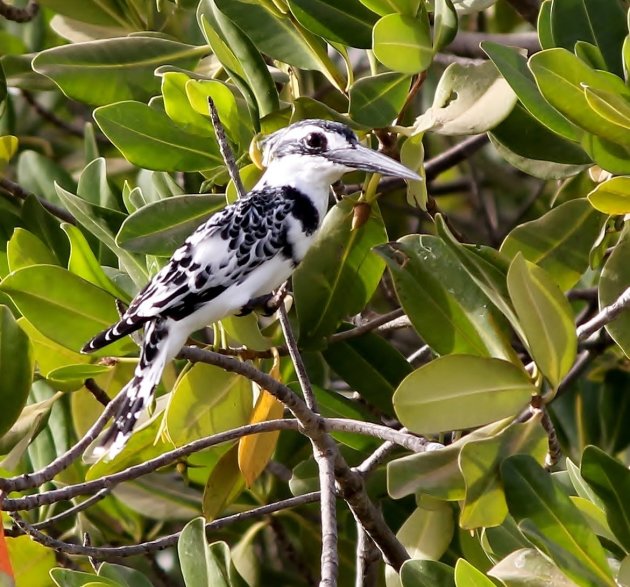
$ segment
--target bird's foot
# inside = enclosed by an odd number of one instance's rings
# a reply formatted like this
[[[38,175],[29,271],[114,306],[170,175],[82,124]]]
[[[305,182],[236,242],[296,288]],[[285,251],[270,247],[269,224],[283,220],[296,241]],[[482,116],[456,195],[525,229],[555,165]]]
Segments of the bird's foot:
[[[287,285],[285,283],[274,292],[253,298],[241,308],[241,312],[237,316],[243,316],[247,315],[253,311],[256,311],[264,316],[271,316],[278,310],[284,299],[287,293]]]

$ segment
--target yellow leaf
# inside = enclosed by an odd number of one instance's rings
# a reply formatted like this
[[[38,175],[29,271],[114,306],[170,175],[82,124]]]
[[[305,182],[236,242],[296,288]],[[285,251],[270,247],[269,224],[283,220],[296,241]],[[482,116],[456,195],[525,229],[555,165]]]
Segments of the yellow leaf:
[[[276,431],[247,436],[240,439],[238,449],[238,465],[248,488],[252,485],[266,467],[274,452],[280,431]],[[281,419],[284,411],[284,405],[273,396],[265,390],[261,390],[252,414],[250,423],[255,423],[277,419]],[[279,380],[279,359],[276,355],[270,375]]]

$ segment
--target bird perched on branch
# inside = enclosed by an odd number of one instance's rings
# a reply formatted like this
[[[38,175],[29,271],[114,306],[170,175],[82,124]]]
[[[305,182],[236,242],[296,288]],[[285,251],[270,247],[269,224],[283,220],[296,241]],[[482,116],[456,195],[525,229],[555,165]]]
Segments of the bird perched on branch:
[[[272,292],[287,280],[313,243],[328,207],[330,186],[344,174],[355,169],[419,181],[419,175],[386,156],[361,145],[353,132],[341,123],[319,120],[303,120],[272,134],[262,143],[264,175],[251,192],[212,217],[195,230],[175,252],[169,261],[138,294],[116,324],[97,335],[83,347],[82,352],[90,353],[144,327],[144,335],[139,362],[133,377],[120,393],[125,394],[113,424],[101,441],[100,451],[112,458],[122,450],[143,410],[147,405],[160,379],[166,363],[177,355],[191,333],[228,316],[246,313],[272,300]]]

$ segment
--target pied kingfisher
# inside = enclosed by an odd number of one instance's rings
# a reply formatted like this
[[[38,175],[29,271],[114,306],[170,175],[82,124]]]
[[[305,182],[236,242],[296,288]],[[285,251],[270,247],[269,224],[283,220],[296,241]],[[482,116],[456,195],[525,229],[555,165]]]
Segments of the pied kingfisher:
[[[161,377],[165,364],[177,355],[191,333],[228,316],[251,311],[253,303],[264,299],[287,280],[313,243],[327,209],[331,185],[345,173],[355,169],[414,180],[421,179],[418,175],[390,158],[361,145],[352,131],[341,123],[319,120],[303,120],[270,135],[262,144],[263,164],[267,169],[252,191],[210,218],[194,231],[174,253],[170,260],[138,294],[116,324],[97,335],[83,347],[82,352],[90,353],[144,327],[144,338],[139,361],[133,377],[121,392],[125,394],[113,425],[106,434],[95,454],[107,453],[111,459],[122,450],[143,410],[147,405]]]

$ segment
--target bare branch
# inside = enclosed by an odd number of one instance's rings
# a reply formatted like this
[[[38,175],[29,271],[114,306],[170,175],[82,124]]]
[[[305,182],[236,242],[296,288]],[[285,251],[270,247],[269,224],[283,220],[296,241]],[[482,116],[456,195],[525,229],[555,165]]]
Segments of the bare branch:
[[[0,15],[8,20],[20,23],[25,23],[31,21],[39,13],[39,4],[34,0],[29,0],[29,1],[26,7],[22,8],[6,4],[5,0],[0,0]]]
[[[577,328],[578,340],[584,340],[615,319],[619,314],[630,306],[630,286],[611,304],[605,307],[594,317]]]
[[[378,549],[372,540],[359,523],[357,525],[356,569],[355,574],[355,587],[376,587],[378,583],[378,564],[380,561],[380,554]]]
[[[87,509],[107,496],[111,491],[107,488],[100,490],[95,494],[76,505],[56,515],[41,522],[33,524],[32,527],[36,529],[43,529],[53,525],[69,517]]]
[[[21,200],[25,200],[32,195],[38,200],[40,204],[52,214],[63,221],[71,224],[76,225],[76,221],[72,215],[66,210],[55,204],[24,190],[20,185],[4,177],[0,177],[0,187],[13,196]]]
[[[504,45],[519,47],[526,49],[530,55],[541,50],[539,40],[536,32],[522,33],[498,34],[460,31],[451,44],[446,47],[445,51],[466,57],[475,58],[487,58],[485,52],[481,49],[479,45],[481,41],[490,41]],[[537,0],[508,0],[512,3],[518,2],[525,3]]]
[[[111,401],[109,397],[105,391],[96,383],[94,379],[89,378],[84,381],[84,386],[93,396],[96,400],[104,406],[107,406]]]
[[[175,533],[150,541],[135,545],[116,547],[102,547],[86,546],[64,542],[50,537],[26,522],[18,513],[12,511],[11,515],[22,533],[30,535],[36,542],[67,554],[88,556],[101,561],[115,561],[122,558],[155,552],[175,545],[179,538],[180,532]],[[221,529],[235,523],[265,516],[275,512],[319,501],[320,495],[318,491],[302,495],[221,518],[206,524],[206,531],[209,532]]]

